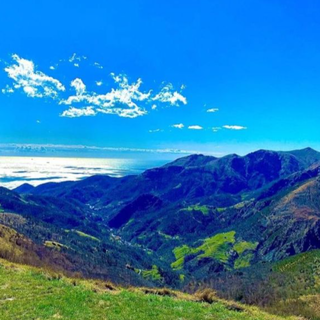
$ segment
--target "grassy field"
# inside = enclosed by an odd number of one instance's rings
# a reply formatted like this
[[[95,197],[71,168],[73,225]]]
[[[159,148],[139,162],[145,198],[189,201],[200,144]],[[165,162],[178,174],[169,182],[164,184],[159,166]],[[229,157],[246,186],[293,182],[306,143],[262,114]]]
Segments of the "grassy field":
[[[183,268],[186,256],[191,255],[195,255],[198,260],[203,258],[210,257],[216,259],[216,260],[225,264],[228,263],[230,257],[230,253],[233,249],[238,255],[238,259],[234,263],[233,267],[237,269],[246,267],[250,266],[250,262],[253,257],[253,251],[257,248],[258,243],[254,243],[245,241],[236,242],[236,237],[235,239],[236,231],[229,231],[231,232],[217,234],[213,237],[204,239],[203,244],[195,248],[192,248],[187,245],[177,247],[172,251],[176,259],[170,266],[175,270],[180,270]]]
[[[255,308],[244,307],[215,298],[208,303],[202,301],[208,298],[204,295],[193,296],[167,290],[155,290],[139,288],[127,289],[117,288],[110,284],[99,281],[80,280],[64,278],[46,271],[27,266],[13,264],[0,259],[0,320],[58,319],[79,320],[85,319],[132,320],[148,320],[152,319],[163,320],[188,320],[212,319],[217,320],[279,320],[284,318],[266,314]],[[297,318],[285,318],[288,319],[299,319]]]
[[[203,215],[208,215],[209,213],[209,208],[207,206],[203,205],[202,206],[200,205],[193,205],[188,207],[184,209],[181,210],[188,211],[198,211],[202,212]]]

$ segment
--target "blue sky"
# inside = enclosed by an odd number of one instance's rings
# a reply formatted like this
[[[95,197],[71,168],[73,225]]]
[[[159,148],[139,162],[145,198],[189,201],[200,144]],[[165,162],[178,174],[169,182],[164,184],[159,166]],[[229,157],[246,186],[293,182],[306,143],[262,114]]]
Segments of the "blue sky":
[[[249,1],[217,1],[213,0],[183,1],[172,0],[158,1],[94,1],[21,1],[3,3],[0,15],[1,38],[0,55],[0,145],[73,145],[118,148],[180,152],[200,152],[221,155],[228,153],[243,154],[260,148],[286,150],[310,146],[319,150],[320,80],[320,3],[316,1]]]

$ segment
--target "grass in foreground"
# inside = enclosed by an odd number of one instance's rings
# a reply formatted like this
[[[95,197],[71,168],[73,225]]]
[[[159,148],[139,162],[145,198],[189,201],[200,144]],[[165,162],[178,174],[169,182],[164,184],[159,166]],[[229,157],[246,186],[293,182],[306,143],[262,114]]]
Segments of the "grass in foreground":
[[[217,299],[212,304],[196,301],[197,297],[179,293],[175,293],[168,290],[167,294],[176,296],[162,296],[148,293],[155,293],[155,290],[145,289],[124,289],[116,288],[109,284],[97,281],[81,280],[62,278],[36,268],[14,264],[0,259],[0,315],[2,320],[56,319],[81,320],[85,319],[132,320],[147,320],[154,319],[161,320],[165,319],[198,320],[204,319],[225,320],[279,320],[284,318],[266,314],[255,308],[240,307],[240,311],[230,303]],[[297,318],[285,318],[288,319],[299,319]]]

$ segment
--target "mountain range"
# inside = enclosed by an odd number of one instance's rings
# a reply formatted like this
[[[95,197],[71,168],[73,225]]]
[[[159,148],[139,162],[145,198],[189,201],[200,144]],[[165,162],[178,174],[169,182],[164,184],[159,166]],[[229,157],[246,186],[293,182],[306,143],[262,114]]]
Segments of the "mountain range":
[[[58,183],[48,183],[35,187],[25,184],[14,190],[0,188],[0,222],[5,230],[0,229],[0,236],[10,244],[6,252],[0,252],[0,256],[32,264],[28,252],[32,250],[34,265],[48,265],[71,274],[80,273],[84,276],[111,280],[124,285],[168,286],[190,290],[192,284],[213,281],[216,287],[227,275],[243,279],[253,274],[259,279],[259,273],[269,276],[279,263],[320,248],[320,153],[310,148],[306,149],[284,152],[260,150],[241,157],[234,154],[219,158],[201,155],[192,155],[178,159],[161,167],[148,170],[139,175],[117,178],[101,175],[89,177],[83,180]],[[22,243],[19,254],[12,249],[12,244]],[[10,234],[20,234],[13,238]]]

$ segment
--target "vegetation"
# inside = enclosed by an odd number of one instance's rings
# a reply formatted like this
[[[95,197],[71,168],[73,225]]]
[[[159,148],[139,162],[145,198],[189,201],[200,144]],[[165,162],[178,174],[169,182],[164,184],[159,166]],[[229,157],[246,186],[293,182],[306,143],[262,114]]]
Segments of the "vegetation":
[[[302,316],[306,319],[320,320],[320,250],[314,250],[304,253],[292,256],[275,263],[267,263],[249,266],[241,271],[236,270],[221,273],[207,279],[202,284],[198,283],[188,284],[185,290],[192,293],[210,288],[214,289],[220,298],[235,300],[247,304],[253,304],[265,309],[267,312],[285,316],[289,315]],[[246,264],[246,256],[251,251],[245,251],[241,259],[235,261],[235,268],[239,264]]]
[[[143,270],[142,272],[142,276],[146,279],[153,281],[160,281],[164,279],[162,277],[157,266],[155,265],[154,264],[150,270]]]
[[[311,251],[303,253],[290,257],[279,262],[274,265],[274,270],[284,273],[309,273],[311,276],[316,277],[320,276],[320,250],[311,250]]]
[[[111,284],[97,281],[64,278],[58,275],[21,265],[16,265],[0,260],[0,312],[2,320],[21,319],[25,320],[38,319],[67,319],[86,320],[97,319],[120,320],[149,320],[153,319],[162,320],[178,319],[195,320],[207,319],[224,320],[280,320],[284,318],[265,313],[255,308],[247,307],[224,301],[206,293],[200,293],[196,297],[164,289],[159,290],[139,288],[128,290],[118,288]]]
[[[219,159],[213,159],[203,156],[191,156],[159,168],[149,170],[141,175],[116,179],[105,176],[96,176],[76,182],[58,184],[52,183],[34,188],[21,188],[19,193],[0,188],[0,257],[12,261],[55,270],[69,276],[77,275],[83,278],[107,279],[122,286],[145,286],[144,293],[156,290],[158,296],[174,297],[164,289],[149,289],[157,286],[183,289],[190,293],[198,292],[197,299],[215,305],[220,298],[258,306],[278,315],[302,315],[309,319],[319,319],[320,271],[320,251],[316,250],[287,258],[297,253],[319,248],[318,226],[320,203],[319,154],[310,150],[291,153],[268,152],[262,150],[244,157],[233,155]],[[119,295],[133,293],[117,289]]]
[[[239,241],[241,242],[237,242],[234,246],[233,249],[240,255],[247,250],[255,250],[258,244],[256,241],[255,243],[244,241]]]
[[[209,213],[209,207],[205,205],[190,205],[192,206],[188,206],[187,208],[181,210],[188,211],[199,211],[204,215],[208,215]]]
[[[131,264],[135,267],[144,270],[153,265],[152,256],[145,251],[133,246],[130,247],[119,241],[114,242],[109,233],[102,226],[100,229],[100,236],[101,240],[94,236],[95,232],[83,224],[82,230],[89,229],[90,233],[71,228],[67,230],[58,226],[53,223],[47,223],[28,215],[20,215],[6,212],[0,214],[0,230],[3,230],[0,236],[0,245],[3,241],[3,245],[0,248],[0,256],[14,262],[19,262],[41,267],[49,265],[52,269],[62,271],[66,274],[75,273],[79,273],[86,277],[92,277],[109,279],[115,282],[120,282],[124,284],[145,285],[149,283],[140,275],[133,273],[125,268],[126,264]]]
[[[52,241],[45,241],[44,245],[49,248],[51,248],[55,249],[59,251],[62,249],[68,249],[68,247],[58,242]]]
[[[242,255],[238,258],[235,260],[234,264],[234,268],[237,269],[245,268],[250,266],[251,261],[253,258],[253,254],[250,252],[247,253]]]
[[[234,243],[235,241],[235,231],[229,231],[231,232],[218,234],[212,237],[205,240],[203,244],[199,247],[197,248],[197,252],[202,251],[204,252],[198,256],[198,260],[204,257],[211,257],[221,262],[225,263],[228,261],[229,257],[228,253],[231,248],[230,245]]]
[[[90,239],[96,241],[100,242],[101,241],[97,238],[93,236],[77,230],[73,230],[75,233],[82,237],[85,237]]]
[[[253,253],[257,247],[258,243],[254,243],[245,241],[241,241],[237,242],[235,237],[236,233],[234,230],[229,232],[216,234],[215,236],[205,239],[201,245],[195,248],[192,248],[187,245],[175,248],[173,251],[176,260],[171,265],[172,268],[176,270],[180,270],[183,268],[185,260],[187,256],[194,256],[199,260],[203,258],[211,258],[216,260],[221,263],[225,264],[229,262],[233,251],[237,253],[238,257],[234,262],[234,268],[238,269],[248,267],[254,255]]]
[[[186,256],[197,252],[196,249],[193,249],[186,245],[183,245],[183,246],[175,248],[173,251],[174,255],[175,255],[176,261],[171,264],[171,267],[174,269],[178,270],[183,268],[184,260]]]

